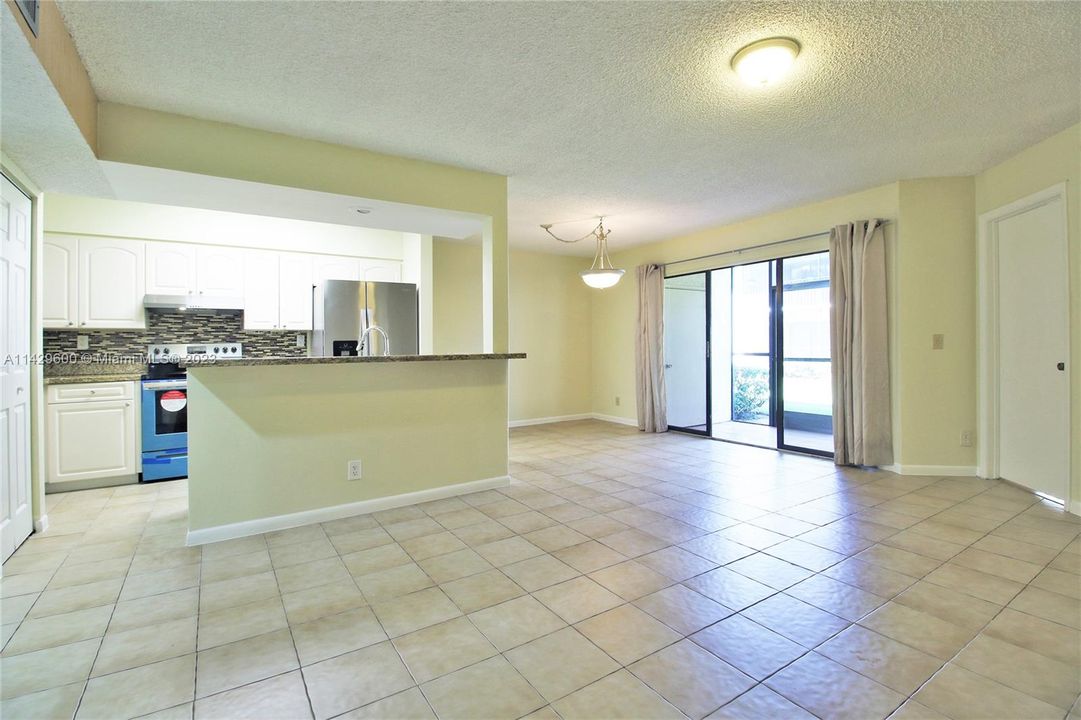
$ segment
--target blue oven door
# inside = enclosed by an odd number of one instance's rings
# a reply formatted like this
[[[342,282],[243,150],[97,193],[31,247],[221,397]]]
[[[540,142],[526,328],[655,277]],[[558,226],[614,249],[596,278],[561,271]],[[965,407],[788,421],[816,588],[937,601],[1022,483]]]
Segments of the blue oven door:
[[[187,383],[186,378],[147,380],[142,381],[141,425],[142,445],[143,452],[159,450],[187,450]]]

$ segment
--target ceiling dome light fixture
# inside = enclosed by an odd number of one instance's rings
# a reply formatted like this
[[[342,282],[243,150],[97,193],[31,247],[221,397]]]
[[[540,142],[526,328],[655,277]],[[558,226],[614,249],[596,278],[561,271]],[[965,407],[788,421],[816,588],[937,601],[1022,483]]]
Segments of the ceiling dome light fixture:
[[[608,256],[607,247],[607,238],[610,233],[603,226],[603,217],[600,217],[597,226],[584,236],[573,240],[564,240],[550,231],[552,224],[542,224],[541,228],[558,241],[569,244],[578,242],[590,237],[596,237],[596,253],[591,268],[580,272],[580,276],[585,283],[592,288],[603,289],[616,285],[624,274],[625,270],[615,268]]]
[[[746,84],[758,87],[775,83],[790,71],[800,50],[800,44],[792,38],[775,37],[756,41],[742,48],[732,57],[731,66]]]

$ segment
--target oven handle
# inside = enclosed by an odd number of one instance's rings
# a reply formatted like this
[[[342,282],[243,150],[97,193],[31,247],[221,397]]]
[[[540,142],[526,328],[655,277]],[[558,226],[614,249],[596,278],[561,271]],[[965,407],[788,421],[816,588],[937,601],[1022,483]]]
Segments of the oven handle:
[[[186,389],[186,380],[167,380],[165,381],[144,381],[142,387],[147,390],[170,389]]]

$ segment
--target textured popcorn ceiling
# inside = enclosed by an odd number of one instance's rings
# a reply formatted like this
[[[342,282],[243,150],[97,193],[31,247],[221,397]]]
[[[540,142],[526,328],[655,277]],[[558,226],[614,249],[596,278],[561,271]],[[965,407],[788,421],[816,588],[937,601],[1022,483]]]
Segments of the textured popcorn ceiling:
[[[565,250],[537,229],[537,224],[610,215],[612,247],[653,240],[905,178],[973,174],[1079,120],[1081,100],[1081,3],[912,2],[814,3],[553,2],[477,3],[439,2],[66,2],[61,7],[100,97],[109,100],[510,175],[510,241],[518,246]],[[804,46],[794,72],[783,85],[764,90],[743,87],[727,65],[733,52],[749,41],[774,35],[792,36]],[[566,234],[584,232],[590,223],[565,225]]]

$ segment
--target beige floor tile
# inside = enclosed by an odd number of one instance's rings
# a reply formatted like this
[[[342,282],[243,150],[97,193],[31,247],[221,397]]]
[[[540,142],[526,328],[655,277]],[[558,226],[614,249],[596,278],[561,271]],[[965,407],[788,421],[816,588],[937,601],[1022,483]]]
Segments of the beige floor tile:
[[[400,545],[394,543],[357,551],[341,556],[342,560],[351,574],[359,576],[386,570],[411,563],[411,558]]]
[[[439,533],[445,530],[439,523],[428,517],[421,518],[383,525],[384,529],[399,543],[423,536]]]
[[[3,656],[16,655],[103,636],[113,611],[113,606],[103,606],[35,619],[27,620],[18,625],[18,629],[3,648]]]
[[[553,702],[601,678],[618,669],[619,665],[573,628],[566,628],[508,651],[504,655],[535,689],[549,702]]]
[[[470,548],[466,548],[450,553],[428,558],[418,561],[418,565],[425,571],[436,584],[440,584],[472,575],[492,569],[492,565]]]
[[[266,543],[270,547],[274,547],[289,544],[315,541],[325,538],[326,534],[320,525],[305,525],[297,527],[268,533],[265,534]]]
[[[644,717],[661,719],[665,718],[682,719],[684,715],[640,680],[625,670],[621,670],[554,703],[553,707],[564,720],[594,720],[599,717],[615,720],[636,720]]]
[[[762,720],[766,718],[784,718],[784,720],[814,720],[814,716],[763,685],[758,685],[708,716],[709,720]]]
[[[394,543],[393,538],[380,527],[374,527],[330,536],[330,541],[339,554],[343,555]]]
[[[740,615],[734,615],[691,636],[692,640],[723,660],[760,681],[807,652],[804,647]]]
[[[387,634],[393,638],[458,617],[462,614],[452,600],[439,588],[428,588],[392,600],[376,604],[372,608]]]
[[[427,627],[394,639],[393,643],[417,683],[423,683],[496,655],[498,651],[467,618],[462,617]]]
[[[637,562],[677,582],[685,580],[713,569],[717,567],[715,563],[679,547],[673,546],[638,557]]]
[[[423,510],[416,506],[404,506],[406,507],[393,508],[372,513],[371,517],[383,525],[395,524],[409,520],[424,519],[426,515]]]
[[[855,621],[885,603],[886,599],[823,575],[818,574],[784,591],[788,594],[821,609],[850,621]]]
[[[441,588],[460,609],[464,613],[470,613],[505,601],[523,595],[524,591],[515,583],[497,569],[488,571],[457,580],[442,584]]]
[[[786,541],[789,537],[749,524],[740,524],[723,529],[717,533],[720,537],[725,538],[760,551]]]
[[[946,716],[912,699],[909,699],[889,717],[889,720],[950,720]]]
[[[1032,580],[1031,585],[1046,590],[1071,597],[1076,600],[1081,600],[1081,577],[1076,574],[1051,568],[1045,568]]]
[[[376,603],[388,600],[427,588],[433,585],[432,581],[422,569],[414,563],[404,565],[355,577],[357,585],[369,602]]]
[[[1029,583],[1040,571],[1044,564],[1038,564],[1005,556],[975,548],[968,548],[953,558],[952,562],[961,566],[1021,583]]]
[[[104,560],[72,565],[64,564],[53,576],[46,589],[57,589],[124,577],[127,573],[131,562],[130,556],[125,558]]]
[[[825,657],[812,652],[794,662],[765,681],[771,689],[820,717],[857,720],[886,717],[905,700],[904,696]]]
[[[525,535],[525,539],[545,551],[549,552],[580,544],[589,540],[589,537],[569,527],[562,525],[556,525],[530,532]]]
[[[3,700],[3,715],[6,720],[69,720],[73,717],[84,690],[84,682],[78,682]]]
[[[898,603],[890,602],[859,621],[861,625],[942,660],[948,660],[975,635],[975,631],[969,630]]]
[[[315,561],[287,566],[276,570],[275,573],[279,590],[283,594],[316,587],[331,583],[342,583],[351,581],[351,577],[342,560],[336,556]]]
[[[602,515],[596,515],[594,516],[573,520],[567,523],[568,526],[589,537],[595,539],[628,529],[627,525],[615,519]]]
[[[111,632],[105,636],[92,671],[92,677],[105,675],[193,653],[196,648],[197,617],[193,616],[168,622],[115,633]]]
[[[731,610],[687,587],[680,584],[663,589],[634,601],[635,605],[678,632],[685,636],[695,632],[733,614]]]
[[[497,649],[502,652],[553,632],[567,626],[560,618],[531,596],[523,596],[470,614],[469,618]]]
[[[498,567],[521,561],[528,558],[543,554],[541,549],[522,537],[511,537],[480,545],[475,547],[476,552],[494,566]]]
[[[1025,613],[1006,608],[988,624],[983,633],[1075,667],[1081,667],[1081,632],[1047,620]]]
[[[598,541],[628,558],[637,557],[666,547],[669,543],[650,534],[633,528],[604,536]]]
[[[0,600],[0,617],[4,624],[12,624],[21,622],[26,616],[33,604],[37,599],[39,593],[31,593],[31,594],[15,596]]]
[[[1062,709],[1068,711],[1081,693],[1081,668],[1065,664],[990,636],[980,634],[951,661],[957,665]]]
[[[1081,629],[1081,601],[1074,598],[1030,586],[1024,589],[1010,602],[1009,607],[1048,620],[1068,626],[1075,629]],[[35,614],[32,609],[31,615]]]
[[[751,555],[757,552],[752,548],[721,536],[717,532],[712,534],[696,538],[680,544],[680,547],[715,563],[722,565]]]
[[[755,685],[756,681],[721,660],[689,640],[684,640],[667,647],[629,666],[630,671],[688,716],[697,719],[702,718]]]
[[[623,602],[621,598],[587,577],[579,577],[533,593],[533,596],[565,621],[569,623],[575,623],[618,606]]]
[[[51,615],[63,614],[93,607],[113,604],[119,595],[123,581],[123,577],[57,589],[48,589],[43,592],[28,613],[28,618],[39,618]]]
[[[401,546],[415,561],[419,562],[425,559],[442,555],[464,549],[465,545],[459,538],[448,531],[442,531],[402,541]]]
[[[218,559],[226,557],[251,553],[266,549],[266,541],[262,535],[245,537],[233,539],[202,545],[202,558],[205,560]]]
[[[743,610],[741,614],[770,629],[810,649],[849,626],[849,621],[831,614],[783,593],[779,593],[757,604]]]
[[[67,550],[54,550],[45,552],[26,554],[19,552],[15,554],[3,563],[3,572],[5,578],[24,573],[42,573],[55,572],[68,557],[69,553]]]
[[[725,568],[739,573],[775,590],[783,590],[813,575],[813,572],[804,568],[760,552],[728,564]]]
[[[675,583],[672,579],[634,560],[629,560],[622,563],[605,568],[592,573],[588,576],[601,585],[628,601],[632,601]]]
[[[1063,710],[951,663],[938,673],[914,695],[914,699],[954,720],[984,720],[991,718],[1062,719]]]
[[[754,604],[776,593],[775,589],[723,567],[695,577],[685,582],[684,584],[723,605],[737,611]]]
[[[42,571],[38,572],[29,572],[20,574],[6,575],[0,579],[0,597],[9,598],[25,594],[41,592],[46,586],[53,575],[53,571]]]
[[[770,546],[766,551],[769,555],[812,571],[819,572],[845,559],[846,555],[797,539],[792,539]]]
[[[852,558],[824,570],[824,574],[830,577],[884,598],[891,598],[916,582],[917,578],[910,576]]]
[[[1002,610],[1001,606],[927,581],[919,581],[893,599],[895,602],[928,614],[970,630],[977,631]]]
[[[546,704],[544,700],[528,682],[500,655],[492,658],[429,682],[422,686],[422,691],[441,720],[473,720],[477,718],[519,718]]]
[[[816,649],[821,654],[906,696],[913,692],[943,665],[943,661],[870,630],[855,625],[848,628]]]
[[[529,593],[578,576],[579,572],[561,561],[554,556],[547,553],[501,567],[501,571]]]
[[[312,707],[318,720],[335,716],[404,690],[414,685],[412,678],[390,642],[385,642],[304,667],[303,674]]]
[[[120,597],[121,601],[131,600],[159,595],[187,588],[198,587],[201,575],[201,567],[198,563],[140,575],[129,575],[124,582]]]
[[[580,572],[587,573],[622,562],[627,559],[624,555],[594,540],[555,551],[553,555]]]
[[[280,629],[288,626],[283,606],[279,597],[272,598],[199,615],[198,622],[198,649],[202,650]]]
[[[336,720],[437,720],[421,690],[415,687],[369,704],[339,716]]]
[[[224,557],[207,559],[202,562],[201,582],[208,583],[271,571],[273,568],[268,550],[261,549],[252,552]]]
[[[290,627],[292,636],[301,665],[307,665],[363,648],[383,641],[388,638],[370,608],[359,608],[342,613],[328,616],[306,623]]]
[[[441,525],[449,530],[455,530],[487,521],[489,519],[484,514],[473,508],[467,508],[438,515],[436,518]]]
[[[1043,566],[1053,560],[1057,554],[1056,550],[993,535],[986,535],[971,546],[974,548]]]
[[[459,527],[453,530],[454,534],[469,546],[476,549],[478,546],[514,536],[513,531],[498,522],[490,519],[478,512],[485,520]]]
[[[945,587],[991,602],[1001,605],[1008,603],[1024,586],[1020,583],[1000,577],[968,568],[951,561],[926,576],[926,581]]]
[[[194,696],[196,655],[192,654],[91,679],[87,686],[76,716],[80,720],[95,720],[102,718],[135,717],[191,701]]]
[[[307,563],[336,556],[337,552],[335,548],[326,537],[320,537],[312,540],[295,543],[272,545],[269,550],[273,567],[278,569],[302,563]]]
[[[575,628],[622,665],[627,665],[679,640],[681,635],[641,610],[632,605],[627,604],[605,612],[576,624]]]
[[[116,604],[109,625],[110,631],[117,632],[196,615],[199,607],[199,589],[194,587],[133,600],[122,601]]]
[[[88,677],[100,644],[97,638],[22,654],[0,658],[0,676],[4,680],[0,685],[0,698],[5,699],[85,680]]]
[[[199,720],[219,720],[226,718],[233,720],[264,720],[268,718],[288,718],[298,720],[310,719],[312,715],[301,673],[294,671],[197,700],[194,705],[194,719]]]
[[[200,589],[199,610],[204,613],[222,610],[239,605],[277,597],[280,593],[274,572],[268,572],[243,576],[237,578],[204,584]]]
[[[299,668],[292,637],[288,628],[199,652],[197,658],[196,697],[201,698]]]
[[[281,597],[289,624],[296,625],[330,615],[365,606],[367,602],[351,578],[345,581],[337,582],[288,593],[284,593]]]

